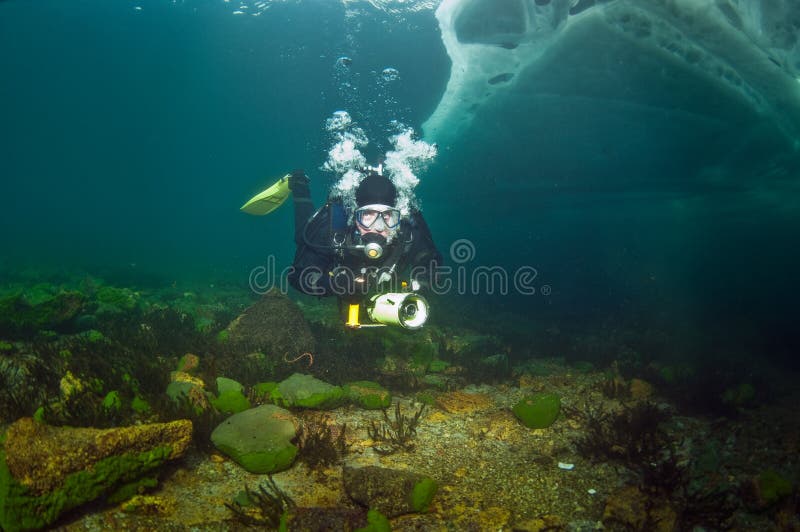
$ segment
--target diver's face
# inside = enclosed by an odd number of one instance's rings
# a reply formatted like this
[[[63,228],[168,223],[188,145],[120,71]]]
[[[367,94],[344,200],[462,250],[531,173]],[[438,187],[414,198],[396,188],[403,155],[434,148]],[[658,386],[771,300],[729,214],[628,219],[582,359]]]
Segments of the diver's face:
[[[356,226],[362,236],[368,233],[379,234],[388,240],[395,232],[400,220],[400,212],[396,208],[379,204],[377,205],[371,205],[360,208],[356,211]]]
[[[358,229],[361,235],[363,235],[369,233],[374,233],[379,234],[385,238],[388,239],[389,234],[389,230],[385,229],[381,231],[377,231],[370,229],[365,228],[359,224]]]

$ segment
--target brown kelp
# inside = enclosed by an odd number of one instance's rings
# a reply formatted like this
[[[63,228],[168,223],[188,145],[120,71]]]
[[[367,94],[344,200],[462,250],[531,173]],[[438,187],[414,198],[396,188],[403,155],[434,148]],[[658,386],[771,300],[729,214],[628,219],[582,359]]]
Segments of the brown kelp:
[[[371,421],[367,429],[369,437],[375,442],[381,444],[373,448],[380,454],[390,454],[400,450],[409,451],[413,450],[415,446],[413,439],[416,435],[416,430],[420,422],[422,413],[427,405],[422,404],[413,416],[408,416],[402,413],[399,402],[395,406],[394,419],[390,419],[387,413],[388,408],[382,410],[383,418],[382,422]]]

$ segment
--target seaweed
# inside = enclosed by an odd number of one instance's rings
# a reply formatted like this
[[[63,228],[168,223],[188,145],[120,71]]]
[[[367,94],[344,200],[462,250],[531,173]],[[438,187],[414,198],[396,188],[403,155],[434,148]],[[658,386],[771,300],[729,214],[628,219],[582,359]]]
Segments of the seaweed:
[[[643,461],[651,462],[658,461],[659,455],[669,441],[668,434],[659,426],[668,416],[652,403],[644,402],[625,406],[618,412],[610,412],[599,406],[593,408],[587,402],[583,411],[578,413],[586,421],[586,431],[574,441],[576,447],[580,452],[594,461],[620,460],[634,465]]]
[[[665,447],[656,461],[644,461],[632,465],[640,474],[641,482],[640,489],[646,493],[659,493],[668,495],[688,485],[690,472],[686,464],[681,462],[675,445],[670,442]]]
[[[44,407],[45,418],[49,423],[58,425],[89,426],[100,428],[129,424],[136,413],[131,404],[137,399],[151,400],[161,395],[168,382],[168,367],[165,361],[152,354],[132,349],[126,342],[104,336],[99,341],[83,334],[30,344],[31,348],[41,360],[57,371],[53,379],[47,383],[47,400],[39,404]],[[103,406],[104,396],[115,390],[124,400],[120,408],[111,409]],[[65,397],[61,388],[62,376],[73,374],[80,385]]]
[[[277,529],[284,515],[288,510],[296,507],[295,502],[284,492],[278,487],[271,475],[268,475],[268,483],[258,485],[258,490],[252,490],[245,486],[243,496],[238,497],[230,503],[223,503],[241,523],[252,526],[265,526]]]
[[[211,339],[205,334],[197,330],[194,318],[190,315],[183,313],[171,308],[156,308],[145,313],[136,310],[105,318],[98,327],[107,337],[115,339],[134,351],[154,355],[158,353],[167,353],[179,356],[187,352],[205,352],[211,343]]]
[[[2,353],[0,357],[0,422],[7,421],[12,421],[20,417],[33,415],[34,410],[41,404],[45,402],[48,395],[58,389],[59,378],[53,368],[40,358],[30,354],[20,353]]]
[[[298,459],[307,464],[310,468],[315,469],[321,466],[337,464],[349,448],[346,442],[346,423],[340,427],[331,425],[324,422],[307,421],[301,425],[297,435],[299,450]]]
[[[607,376],[600,384],[600,389],[605,397],[611,399],[629,399],[631,395],[629,384],[618,374],[614,373]]]
[[[427,405],[422,404],[418,411],[411,417],[407,416],[402,413],[398,402],[395,409],[394,420],[390,420],[386,408],[382,409],[383,418],[382,422],[371,421],[367,429],[368,435],[373,441],[382,443],[385,445],[373,447],[377,453],[383,455],[388,455],[400,450],[412,451],[415,446],[413,439],[416,435],[416,430],[420,422],[421,416]]]
[[[651,500],[668,499],[678,511],[678,521],[681,529],[689,529],[698,525],[724,528],[724,522],[736,510],[730,486],[711,484],[698,470],[693,470],[691,461],[677,452],[686,442],[672,438],[661,425],[669,415],[651,403],[624,404],[620,411],[611,411],[599,406],[592,406],[587,402],[582,410],[570,409],[570,415],[582,417],[586,425],[585,433],[574,440],[574,444],[580,452],[594,461],[613,461],[621,464],[637,476],[639,490],[649,496]],[[650,523],[647,528],[655,527],[658,523]]]

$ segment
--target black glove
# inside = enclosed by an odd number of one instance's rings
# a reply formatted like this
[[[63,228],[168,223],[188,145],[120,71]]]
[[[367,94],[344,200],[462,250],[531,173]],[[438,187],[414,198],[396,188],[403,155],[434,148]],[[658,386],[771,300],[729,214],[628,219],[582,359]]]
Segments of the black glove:
[[[310,196],[309,182],[309,178],[307,177],[302,169],[296,169],[290,174],[289,181],[289,187],[295,196]]]

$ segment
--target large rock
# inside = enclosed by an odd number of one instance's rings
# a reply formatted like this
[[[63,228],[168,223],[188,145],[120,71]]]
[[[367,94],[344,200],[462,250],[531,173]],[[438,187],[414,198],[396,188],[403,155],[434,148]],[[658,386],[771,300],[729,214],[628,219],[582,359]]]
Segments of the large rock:
[[[341,387],[329,384],[310,375],[295,373],[277,385],[271,392],[271,398],[274,403],[286,407],[328,409],[336,407],[344,401],[345,393]]]
[[[274,374],[275,368],[288,367],[286,360],[291,360],[306,352],[313,353],[315,348],[314,340],[304,316],[296,304],[285,295],[276,290],[272,290],[238,316],[219,336],[220,342],[225,348],[217,360],[217,368],[219,372],[248,385],[261,381]]]
[[[11,425],[6,434],[3,448],[0,452],[0,526],[5,530],[22,530],[42,528],[54,522],[62,513],[103,496],[123,493],[142,482],[153,483],[152,472],[166,461],[182,456],[191,442],[192,424],[187,420],[110,429],[54,427],[37,422],[30,418],[23,418]]]
[[[348,400],[366,409],[379,409],[388,408],[391,404],[392,397],[390,392],[377,383],[372,381],[358,381],[346,384],[343,389]]]
[[[390,518],[407,513],[418,512],[423,512],[427,510],[437,490],[437,484],[432,478],[412,472],[403,470],[396,470],[374,466],[359,468],[345,467],[343,471],[343,479],[346,492],[353,500],[369,508],[375,509]]]
[[[555,422],[559,415],[561,402],[559,396],[551,393],[540,393],[530,396],[524,397],[513,406],[512,410],[515,416],[528,428],[541,429],[549,427]]]
[[[290,442],[296,437],[297,422],[293,415],[286,410],[274,405],[264,405],[233,415],[216,427],[211,436],[211,440],[217,448],[250,472],[261,474],[272,473],[288,469],[292,464],[299,449]]]

